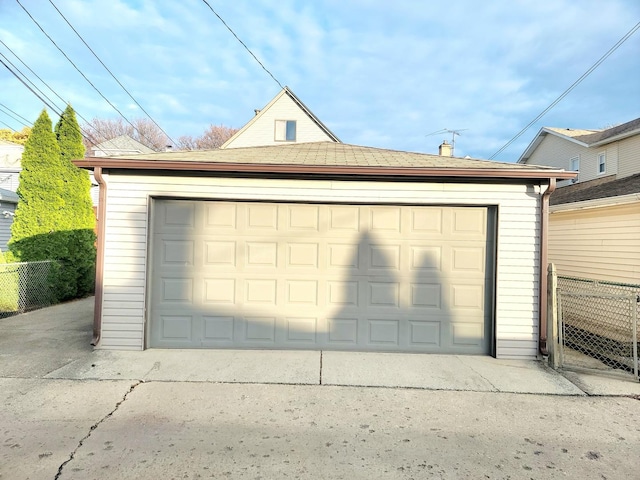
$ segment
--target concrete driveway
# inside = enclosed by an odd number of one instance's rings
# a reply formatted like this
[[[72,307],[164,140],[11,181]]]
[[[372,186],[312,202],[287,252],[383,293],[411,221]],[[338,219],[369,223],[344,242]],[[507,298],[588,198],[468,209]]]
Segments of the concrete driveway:
[[[254,351],[179,351],[111,352],[90,348],[92,298],[0,320],[0,479],[241,478],[521,478],[638,478],[640,442],[640,401],[629,395],[640,395],[639,384],[627,380],[576,374],[570,380],[537,362],[500,361],[483,357]]]

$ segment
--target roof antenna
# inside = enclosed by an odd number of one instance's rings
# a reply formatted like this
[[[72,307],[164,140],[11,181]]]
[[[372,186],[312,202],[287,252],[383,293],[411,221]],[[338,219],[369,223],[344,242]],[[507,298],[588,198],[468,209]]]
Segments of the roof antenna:
[[[426,135],[426,136],[430,136],[437,135],[445,133],[450,133],[452,134],[451,149],[451,156],[454,156],[455,148],[455,138],[456,136],[460,136],[461,134],[460,132],[468,130],[469,129],[459,129],[455,130],[446,128],[434,132]]]

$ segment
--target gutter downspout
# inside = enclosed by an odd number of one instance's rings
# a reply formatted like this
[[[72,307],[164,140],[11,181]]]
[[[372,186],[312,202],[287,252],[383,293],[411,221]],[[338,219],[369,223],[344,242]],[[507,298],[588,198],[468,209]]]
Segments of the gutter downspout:
[[[549,214],[549,198],[556,188],[556,178],[550,178],[548,187],[542,195],[541,202],[542,200],[540,243],[540,265],[539,314],[540,318],[539,327],[539,350],[544,355],[548,355],[547,342],[547,306],[548,294],[547,289],[548,279],[547,275],[548,259],[548,250],[547,246],[548,240]]]
[[[97,219],[97,241],[95,291],[93,337],[91,345],[96,346],[100,343],[101,336],[102,311],[103,291],[104,259],[105,231],[105,225],[107,189],[107,185],[102,174],[102,167],[94,167],[94,176],[99,186],[98,218]]]

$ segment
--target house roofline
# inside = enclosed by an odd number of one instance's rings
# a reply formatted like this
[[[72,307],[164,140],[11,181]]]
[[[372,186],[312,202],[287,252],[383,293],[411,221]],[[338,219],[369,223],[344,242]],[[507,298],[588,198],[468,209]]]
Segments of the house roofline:
[[[304,112],[321,130],[335,142],[342,143],[337,136],[326,127],[286,85],[282,90],[242,127],[219,147],[224,149],[251,126],[285,94],[289,96]]]
[[[597,208],[600,207],[610,207],[635,203],[640,201],[640,193],[635,193],[631,194],[617,196],[601,198],[553,205],[550,208],[550,213],[574,211]]]
[[[89,169],[97,168],[108,169],[154,171],[170,171],[213,172],[235,174],[239,173],[264,174],[292,174],[325,175],[364,177],[378,176],[382,177],[425,178],[447,178],[523,179],[570,179],[576,177],[576,172],[552,169],[509,169],[501,168],[417,167],[363,166],[327,165],[270,164],[223,163],[188,161],[139,160],[96,157],[90,157],[72,162],[78,167]]]
[[[520,157],[516,163],[523,164],[531,157],[533,152],[540,144],[549,133],[555,136],[564,140],[569,141],[578,145],[588,148],[590,145],[575,139],[575,138],[562,134],[551,129],[547,127],[542,127]]]
[[[626,132],[620,134],[609,138],[604,139],[598,142],[592,143],[587,146],[591,147],[596,147],[604,145],[618,141],[636,135],[640,135],[640,128],[638,128],[633,130]]]

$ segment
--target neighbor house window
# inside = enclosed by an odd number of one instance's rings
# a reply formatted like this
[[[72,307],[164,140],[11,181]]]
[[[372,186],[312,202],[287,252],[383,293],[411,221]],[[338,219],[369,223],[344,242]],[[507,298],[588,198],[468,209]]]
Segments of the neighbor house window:
[[[572,171],[579,172],[580,166],[580,157],[572,157],[570,161],[570,170]],[[576,177],[573,181],[573,182],[577,182],[578,181],[578,177]]]
[[[598,170],[598,174],[602,174],[606,172],[606,155],[603,151],[603,153],[598,154],[598,167],[597,165]]]
[[[296,120],[275,120],[275,141],[285,141],[294,142],[296,139]]]

